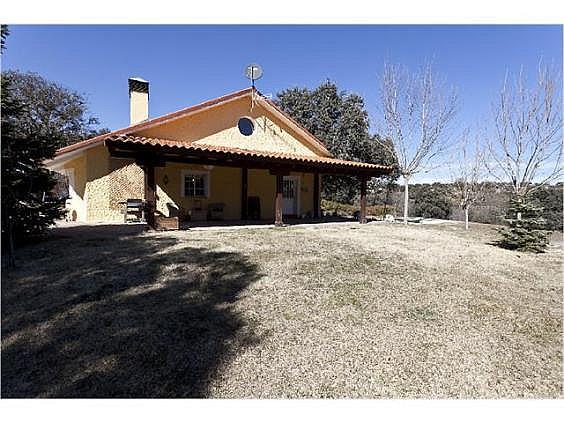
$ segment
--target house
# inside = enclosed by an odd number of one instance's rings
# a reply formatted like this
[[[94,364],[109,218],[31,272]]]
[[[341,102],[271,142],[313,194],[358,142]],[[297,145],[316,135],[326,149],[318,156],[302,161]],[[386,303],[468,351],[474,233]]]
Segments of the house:
[[[149,82],[139,78],[129,78],[130,126],[59,149],[47,167],[66,176],[69,184],[68,214],[74,220],[86,222],[115,222],[124,220],[124,202],[128,199],[142,199],[146,205],[146,220],[153,226],[165,218],[196,220],[216,218],[227,220],[274,220],[277,225],[282,224],[284,217],[320,217],[320,174],[340,174],[357,175],[361,186],[361,222],[365,222],[366,182],[368,178],[389,173],[392,168],[382,165],[340,160],[333,157],[324,144],[277,107],[275,103],[261,95],[254,87],[245,89],[190,107],[149,120]]]

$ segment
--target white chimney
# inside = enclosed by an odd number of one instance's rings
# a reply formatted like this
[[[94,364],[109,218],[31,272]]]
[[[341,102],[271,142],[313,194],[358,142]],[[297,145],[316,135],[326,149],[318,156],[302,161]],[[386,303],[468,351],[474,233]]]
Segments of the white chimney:
[[[133,125],[148,119],[149,115],[149,82],[141,78],[135,77],[128,79],[130,103],[130,125]]]

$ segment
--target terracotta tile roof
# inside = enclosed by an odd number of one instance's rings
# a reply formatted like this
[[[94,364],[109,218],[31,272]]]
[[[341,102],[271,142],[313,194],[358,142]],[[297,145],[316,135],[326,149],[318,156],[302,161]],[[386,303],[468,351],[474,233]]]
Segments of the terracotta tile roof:
[[[136,144],[152,146],[165,147],[187,151],[217,153],[223,153],[237,156],[240,158],[251,158],[270,159],[305,163],[333,165],[337,167],[341,167],[372,170],[381,170],[388,172],[392,170],[392,167],[383,165],[343,160],[334,158],[318,156],[310,156],[286,153],[260,151],[229,147],[197,143],[190,143],[181,141],[158,138],[152,138],[129,135],[111,135],[106,138],[106,141],[119,144]]]

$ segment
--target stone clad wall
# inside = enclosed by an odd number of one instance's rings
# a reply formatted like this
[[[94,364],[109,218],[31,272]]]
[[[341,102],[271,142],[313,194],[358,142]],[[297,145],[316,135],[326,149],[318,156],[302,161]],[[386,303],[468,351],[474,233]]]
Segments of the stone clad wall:
[[[109,208],[108,212],[112,220],[123,220],[123,204],[118,204],[128,199],[144,199],[144,174],[141,167],[130,161],[111,159],[113,170],[109,175]]]
[[[122,160],[110,158],[109,154],[103,145],[86,151],[87,177],[85,198],[87,203],[87,222],[118,222],[123,221],[123,206],[118,203],[129,198],[144,198],[144,177],[142,169],[130,160]]]

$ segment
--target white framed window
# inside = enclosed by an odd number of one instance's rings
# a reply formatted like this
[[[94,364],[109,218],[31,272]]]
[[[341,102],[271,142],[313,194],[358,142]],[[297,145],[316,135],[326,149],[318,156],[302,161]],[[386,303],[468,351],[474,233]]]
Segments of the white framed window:
[[[183,197],[196,198],[209,197],[209,171],[187,170],[183,170],[181,176],[181,196]]]
[[[53,190],[55,196],[60,199],[70,199],[75,198],[76,194],[74,190],[75,183],[74,178],[74,168],[67,168],[56,171],[56,176],[57,182]]]

